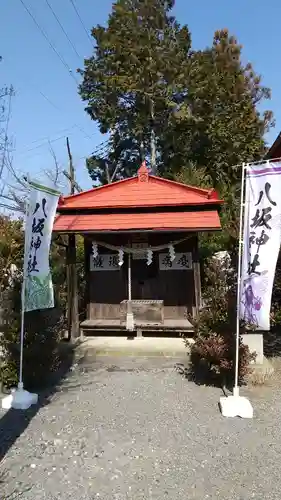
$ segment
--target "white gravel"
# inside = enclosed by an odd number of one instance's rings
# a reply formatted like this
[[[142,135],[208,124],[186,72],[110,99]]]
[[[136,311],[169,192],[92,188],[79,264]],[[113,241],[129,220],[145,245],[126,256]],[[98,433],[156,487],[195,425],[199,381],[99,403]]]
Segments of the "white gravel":
[[[7,452],[4,466],[8,473],[0,495],[1,499],[16,489],[22,492],[21,499],[98,500],[202,500],[206,499],[227,500],[280,500],[281,478],[280,470],[281,458],[280,420],[281,414],[280,387],[276,386],[245,391],[251,399],[255,414],[253,420],[225,419],[219,414],[218,403],[221,392],[218,388],[199,387],[180,376],[174,369],[174,362],[161,359],[125,360],[104,358],[104,361],[95,361],[83,371],[79,366],[69,375],[68,379],[47,405],[40,408],[35,414],[18,412],[16,416],[0,414],[0,446],[3,452],[5,443],[16,430],[16,426],[27,426]]]

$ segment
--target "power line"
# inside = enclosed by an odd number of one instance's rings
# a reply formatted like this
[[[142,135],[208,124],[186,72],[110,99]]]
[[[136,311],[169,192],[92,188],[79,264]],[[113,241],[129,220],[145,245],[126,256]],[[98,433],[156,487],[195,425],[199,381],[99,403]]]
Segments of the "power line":
[[[61,109],[54,103],[41,91],[39,91],[40,95],[51,105],[56,109],[59,111],[61,111]]]
[[[76,49],[75,45],[73,43],[68,34],[64,28],[58,17],[54,11],[51,5],[48,0],[45,0],[45,1],[52,13],[58,24],[63,32],[69,43],[79,59],[79,60],[83,59],[81,57]]]
[[[40,154],[40,151],[38,151],[40,148],[48,145],[48,142],[40,145],[39,145],[31,150],[30,151],[37,151],[32,154],[27,156],[24,155],[28,152],[27,151],[21,152],[19,157],[18,158],[18,162],[21,161],[28,161],[34,158]],[[66,138],[65,134],[64,136],[60,137],[49,142],[50,146],[53,143]],[[77,158],[78,160],[83,159],[85,159],[92,155],[91,151],[88,155],[82,156]],[[104,160],[107,157],[105,153],[102,154],[106,156],[104,156]],[[96,136],[95,135],[94,133],[92,137]],[[68,134],[71,135],[73,134]]]
[[[46,136],[42,137],[30,142],[30,143],[24,146],[25,147],[29,148],[31,146],[39,142],[41,142],[41,144],[44,140],[45,142],[50,140],[50,138],[49,136]],[[53,135],[61,134],[70,130],[71,130],[76,127],[76,125],[72,125],[74,126],[66,128],[55,132],[54,133]],[[20,152],[24,152],[27,150],[25,149]]]
[[[60,140],[65,139],[65,137],[67,136],[63,135],[59,137],[54,139],[45,141],[38,145],[32,148],[21,151],[17,154],[24,154],[33,151],[49,144],[51,144]],[[71,127],[70,129],[66,129],[66,131],[69,130],[71,130]],[[74,128],[73,126],[72,128]]]
[[[62,108],[60,107],[49,98],[45,93],[41,91],[35,83],[29,82],[29,86],[30,84],[34,89],[37,92],[55,109],[61,113],[62,113],[69,116],[67,112]],[[93,136],[94,135],[89,135],[79,124],[75,123],[74,124],[77,128],[86,138],[91,140]],[[5,60],[5,63],[9,65],[9,61]]]
[[[67,70],[69,74],[75,82],[77,86],[78,85],[80,84],[73,74],[71,69],[51,41],[46,33],[37,21],[36,19],[30,10],[26,5],[24,1],[25,0],[20,0],[21,3],[28,14],[31,18],[38,29],[47,42],[51,48],[55,53],[60,60],[63,65]]]
[[[46,141],[48,142],[44,142],[38,145],[33,148],[22,151],[17,154],[21,155],[25,155],[25,154],[39,149],[42,147],[47,146],[54,143],[64,139],[66,138],[66,135],[63,135],[59,137],[52,140]],[[37,156],[38,153],[31,155],[26,158],[26,157],[23,158],[26,160],[32,158],[35,156]],[[73,132],[67,135],[73,135]],[[93,137],[96,135],[94,134],[91,136]],[[90,136],[89,136],[90,138],[92,137]]]
[[[19,154],[23,154],[30,151],[30,150],[37,149],[42,146],[43,146],[49,143],[47,142],[52,142],[63,139],[60,137],[53,140],[49,141],[49,137],[43,137],[41,138],[33,141],[26,147],[31,146],[37,142],[38,142],[42,141],[43,143],[42,144],[33,148],[26,150],[20,152]],[[79,124],[75,123],[74,122],[73,126],[59,131],[56,133],[61,133],[66,132],[76,127],[81,133],[86,138],[92,140],[92,139],[96,134],[97,133],[91,134],[89,135]],[[66,111],[55,104],[46,94],[41,91],[34,85],[33,85],[35,89],[48,103],[58,111],[63,114],[67,114]],[[101,145],[106,143],[106,141],[104,141]],[[48,140],[44,143],[43,141],[45,140],[44,139]],[[64,136],[63,136],[64,139],[66,137]]]
[[[108,156],[109,151],[108,148],[110,145],[110,139],[101,143],[90,153],[88,155],[79,157],[78,159],[86,159],[90,157],[90,156],[94,156],[98,155],[100,159],[106,159]]]
[[[70,0],[70,1],[77,16],[83,29],[85,32],[91,44],[94,45],[93,42],[93,41],[89,34],[88,30],[87,30],[83,21],[80,15],[74,2],[74,0]]]
[[[44,99],[51,105],[56,109],[61,112],[65,114],[65,111],[63,110],[50,100],[43,92],[39,91],[39,92]],[[86,138],[91,139],[92,136],[91,136],[85,132],[85,130],[80,126],[75,123],[74,125],[75,125]]]
[[[47,142],[38,145],[33,148],[23,150],[18,153],[20,154],[24,154],[48,144],[50,142],[59,141],[66,136],[62,136],[49,141],[48,140],[48,137],[43,137],[39,139],[33,141],[27,145],[27,147],[37,143],[37,142],[44,141],[44,139],[47,139]],[[37,85],[31,83],[32,87],[34,87],[34,90],[38,92],[48,103],[50,105],[55,109],[61,113],[66,114],[68,113],[55,103],[43,92],[39,89]],[[68,128],[57,132],[58,133],[62,133],[67,131],[75,127],[88,139],[92,140],[92,139],[98,132],[89,135],[78,123],[74,123],[73,127]],[[94,153],[100,151],[101,147],[106,148],[106,145],[109,144],[109,140],[103,141],[100,145],[95,148]],[[83,159],[88,157],[91,153],[88,156],[84,156],[78,159]],[[27,158],[28,159],[38,155],[32,155]]]
[[[110,144],[110,139],[107,140],[101,143],[96,147],[92,153],[92,155],[96,155],[95,154],[100,152],[106,150]]]
[[[90,135],[85,132],[84,129],[77,125],[76,126],[80,131],[86,138],[91,139],[95,134]]]
[[[108,155],[108,150],[106,149],[109,145],[109,140],[101,143],[91,152],[89,154],[79,157],[78,160],[86,159],[93,155],[98,154],[101,159],[106,159]],[[44,146],[49,144],[47,143],[52,143],[60,140],[65,139],[66,135],[64,135],[60,137],[50,141],[40,144],[29,150],[23,151],[22,151],[18,154],[24,154],[31,151],[38,149]],[[35,153],[35,154],[28,156],[25,160],[32,158],[38,155],[38,153]],[[91,138],[95,136],[95,134],[92,134],[92,136],[88,136]]]

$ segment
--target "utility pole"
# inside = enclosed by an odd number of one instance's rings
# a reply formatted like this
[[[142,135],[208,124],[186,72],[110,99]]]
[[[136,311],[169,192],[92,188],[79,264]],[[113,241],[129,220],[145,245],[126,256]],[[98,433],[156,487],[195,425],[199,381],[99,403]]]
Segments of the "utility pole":
[[[69,171],[70,189],[70,194],[75,194],[75,173],[73,164],[73,160],[70,148],[69,138],[67,136],[66,141],[68,154],[69,160]]]
[[[79,336],[79,320],[78,297],[77,269],[76,264],[76,241],[75,234],[69,234],[67,252],[67,292],[68,304],[67,311],[68,333],[67,341],[74,340]],[[71,195],[75,194],[75,173],[69,140],[67,136],[66,142],[69,160],[69,169],[70,193]]]

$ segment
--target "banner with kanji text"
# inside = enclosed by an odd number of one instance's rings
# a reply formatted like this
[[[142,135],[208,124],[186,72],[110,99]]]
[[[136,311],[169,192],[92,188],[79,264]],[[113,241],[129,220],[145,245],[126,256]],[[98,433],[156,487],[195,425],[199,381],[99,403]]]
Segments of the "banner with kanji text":
[[[252,325],[259,330],[270,330],[270,313],[272,293],[276,266],[281,242],[281,162],[271,162],[267,161],[259,165],[246,166],[246,183],[244,229],[242,262],[241,283],[240,319],[244,320],[248,325]]]
[[[54,307],[54,295],[49,260],[50,246],[54,220],[56,213],[58,201],[60,193],[52,189],[30,181],[30,194],[25,226],[25,244],[24,267],[24,310],[29,311]]]

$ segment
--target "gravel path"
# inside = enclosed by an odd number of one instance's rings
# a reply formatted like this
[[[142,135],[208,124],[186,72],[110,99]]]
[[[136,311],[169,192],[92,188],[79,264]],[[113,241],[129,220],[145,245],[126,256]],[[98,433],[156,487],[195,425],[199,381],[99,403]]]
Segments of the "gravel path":
[[[181,377],[174,369],[174,362],[161,359],[155,360],[115,360],[94,361],[90,366],[74,370],[59,392],[30,419],[27,412],[11,419],[11,425],[29,424],[7,452],[4,466],[7,470],[7,476],[0,497],[5,498],[16,486],[23,492],[20,499],[98,500],[202,500],[206,499],[227,500],[280,500],[281,478],[280,470],[281,456],[280,419],[281,415],[280,388],[252,389],[249,394],[256,414],[253,420],[225,419],[221,416],[217,405],[221,394],[219,389],[197,386]],[[8,434],[7,418],[2,410],[0,424],[1,447]],[[3,437],[3,422],[6,429]]]

